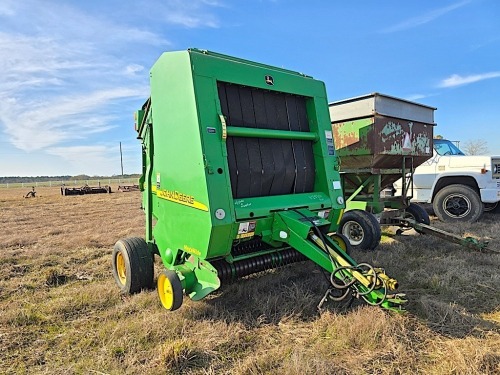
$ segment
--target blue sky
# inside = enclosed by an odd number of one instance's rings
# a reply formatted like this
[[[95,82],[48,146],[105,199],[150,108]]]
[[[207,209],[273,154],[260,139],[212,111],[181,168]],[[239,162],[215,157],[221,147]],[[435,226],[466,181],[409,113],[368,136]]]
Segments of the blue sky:
[[[162,52],[197,47],[303,72],[325,82],[330,102],[376,91],[437,107],[435,133],[462,142],[477,139],[487,140],[490,153],[500,154],[500,2],[495,0],[407,1],[363,1],[207,0],[69,1],[1,0],[0,8],[0,176],[74,175],[78,174],[101,175],[120,174],[119,142],[123,143],[124,173],[140,173],[140,147],[133,129],[133,112],[142,105],[149,93],[148,70]]]

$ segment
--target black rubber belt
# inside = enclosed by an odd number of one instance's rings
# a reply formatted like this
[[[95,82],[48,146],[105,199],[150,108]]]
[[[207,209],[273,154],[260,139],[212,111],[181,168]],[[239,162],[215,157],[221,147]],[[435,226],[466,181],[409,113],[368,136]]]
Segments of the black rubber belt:
[[[308,192],[312,191],[314,186],[314,158],[312,150],[312,142],[296,140],[244,138],[238,137],[228,137],[227,142],[228,160],[233,198],[242,198],[262,196],[268,196]],[[309,131],[306,107],[306,98],[293,95],[280,93],[226,83],[218,82],[218,89],[222,112],[226,119],[227,126],[300,131]]]

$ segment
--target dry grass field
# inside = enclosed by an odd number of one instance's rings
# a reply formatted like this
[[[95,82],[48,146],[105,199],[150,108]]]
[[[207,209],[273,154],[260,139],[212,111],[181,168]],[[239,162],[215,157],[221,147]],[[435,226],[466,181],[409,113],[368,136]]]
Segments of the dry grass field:
[[[0,373],[59,374],[422,374],[500,374],[500,255],[475,252],[427,235],[406,234],[397,237],[392,230],[384,232],[383,242],[375,252],[355,252],[353,258],[385,267],[388,274],[398,279],[401,291],[406,292],[409,300],[406,314],[389,313],[378,308],[356,303],[348,309],[330,304],[322,314],[317,314],[316,307],[326,287],[317,267],[310,263],[300,263],[254,276],[223,288],[199,303],[186,300],[180,310],[170,313],[161,308],[155,291],[146,291],[130,297],[121,297],[112,279],[110,254],[114,242],[122,237],[143,235],[144,218],[140,206],[140,194],[136,192],[62,197],[57,188],[39,188],[37,198],[23,199],[28,189],[0,190]],[[500,215],[485,215],[480,222],[470,225],[446,225],[433,220],[434,225],[461,235],[465,234],[490,239],[490,249],[500,250]],[[157,271],[162,268],[157,258]]]

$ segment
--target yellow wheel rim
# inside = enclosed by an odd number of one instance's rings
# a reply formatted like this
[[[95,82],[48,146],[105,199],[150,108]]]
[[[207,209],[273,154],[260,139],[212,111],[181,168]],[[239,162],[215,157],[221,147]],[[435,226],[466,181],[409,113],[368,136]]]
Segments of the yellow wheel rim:
[[[124,285],[126,284],[126,266],[125,259],[123,256],[121,252],[118,252],[116,256],[116,269],[118,277],[121,283]]]
[[[334,242],[338,244],[341,249],[346,252],[347,250],[347,246],[344,240],[340,237],[335,234],[331,236],[331,238]]]
[[[158,288],[158,292],[161,303],[163,307],[169,310],[172,309],[174,302],[174,297],[173,288],[171,282],[163,273],[159,275],[157,283]]]

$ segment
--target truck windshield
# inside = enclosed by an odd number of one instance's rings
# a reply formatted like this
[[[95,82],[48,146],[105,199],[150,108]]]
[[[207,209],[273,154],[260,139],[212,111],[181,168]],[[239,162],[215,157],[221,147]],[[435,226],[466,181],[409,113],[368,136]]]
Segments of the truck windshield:
[[[434,148],[437,153],[442,156],[447,155],[465,155],[461,150],[450,141],[448,140],[438,139],[434,139]]]

